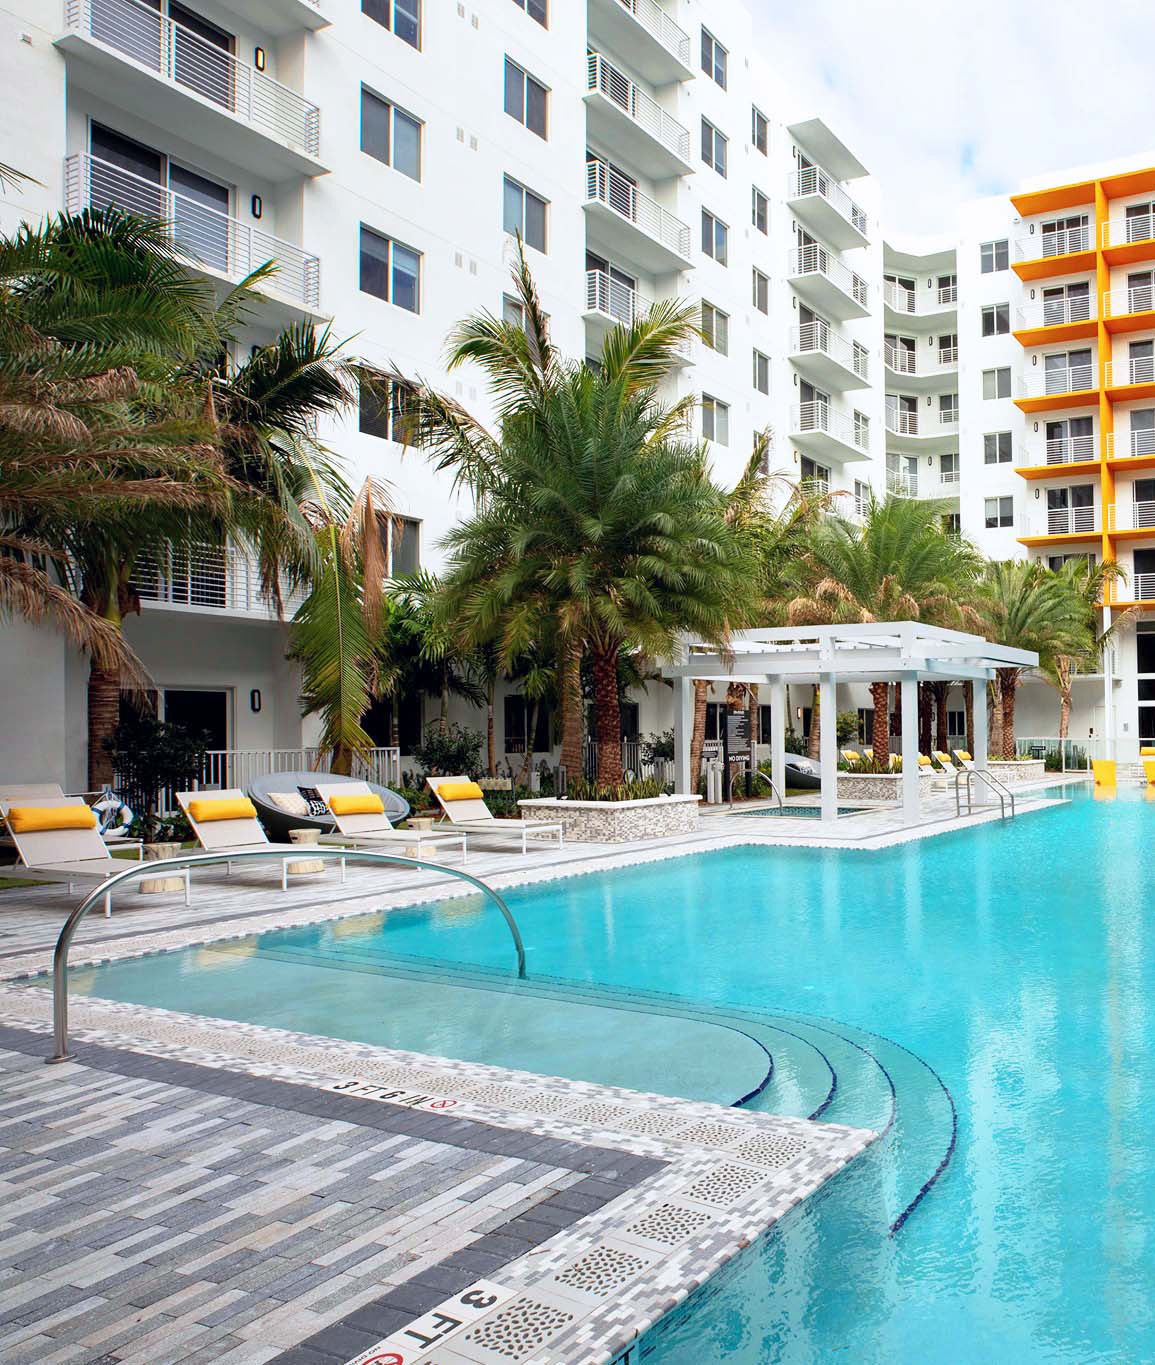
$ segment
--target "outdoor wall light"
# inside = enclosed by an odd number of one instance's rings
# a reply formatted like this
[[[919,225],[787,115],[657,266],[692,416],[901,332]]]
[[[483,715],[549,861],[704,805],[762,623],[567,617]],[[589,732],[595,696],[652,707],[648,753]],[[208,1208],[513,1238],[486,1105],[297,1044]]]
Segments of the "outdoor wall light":
[[[266,68],[266,53],[264,47],[258,46],[254,50],[254,65],[257,70],[263,72]]]
[[[1037,486],[1034,492],[1034,496],[1036,500],[1040,500],[1041,490]]]
[[[262,697],[260,689],[255,688],[250,691],[250,709],[255,714],[260,713],[262,708]]]
[[[263,212],[263,202],[260,195],[254,194],[251,199],[251,208],[252,216],[257,219],[261,219]]]

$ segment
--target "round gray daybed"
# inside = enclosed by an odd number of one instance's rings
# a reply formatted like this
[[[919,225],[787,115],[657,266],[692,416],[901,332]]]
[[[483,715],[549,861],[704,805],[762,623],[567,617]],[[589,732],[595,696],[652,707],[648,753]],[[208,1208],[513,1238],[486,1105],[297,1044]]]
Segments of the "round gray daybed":
[[[306,828],[328,833],[334,831],[335,823],[331,815],[321,816],[297,815],[284,810],[270,799],[270,793],[298,794],[299,787],[312,788],[319,783],[331,785],[362,780],[322,771],[299,771],[268,774],[254,779],[247,788],[247,793],[273,842],[288,842],[290,829]],[[388,821],[394,826],[409,815],[410,807],[405,799],[388,788],[372,783],[367,783],[371,790],[381,798]]]

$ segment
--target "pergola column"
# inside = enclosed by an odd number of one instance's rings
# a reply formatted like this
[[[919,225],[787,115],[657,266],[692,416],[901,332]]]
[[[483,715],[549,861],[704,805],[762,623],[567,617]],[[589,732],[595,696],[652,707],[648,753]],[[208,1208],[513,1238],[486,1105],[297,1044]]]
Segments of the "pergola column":
[[[690,761],[693,724],[693,689],[691,681],[683,677],[676,677],[673,681],[674,707],[674,791],[679,794],[692,794]]]
[[[833,823],[837,818],[838,801],[837,782],[837,687],[835,674],[822,674],[819,681],[820,746],[819,750],[821,785],[821,819],[823,823]]]
[[[910,825],[918,823],[921,814],[919,753],[918,744],[918,687],[917,676],[901,678],[902,721],[901,742],[902,771],[901,780],[903,819],[905,824]]]
[[[785,765],[786,703],[786,688],[784,680],[780,677],[770,679],[769,688],[771,715],[771,777],[780,796],[785,799],[786,773]]]
[[[972,757],[975,768],[981,771],[987,771],[989,761],[988,746],[988,685],[986,680],[975,682],[974,693],[974,741],[975,749]],[[986,782],[972,783],[972,799],[975,806],[988,804],[991,794]]]

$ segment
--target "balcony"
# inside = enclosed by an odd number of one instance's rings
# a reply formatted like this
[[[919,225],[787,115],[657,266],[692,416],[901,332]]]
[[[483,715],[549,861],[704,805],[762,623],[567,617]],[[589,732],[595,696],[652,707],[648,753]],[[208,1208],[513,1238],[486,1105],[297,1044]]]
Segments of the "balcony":
[[[686,269],[690,266],[690,227],[639,190],[633,182],[607,163],[592,158],[587,164],[585,209],[597,222],[608,245],[652,273],[664,273]]]
[[[1114,333],[1155,329],[1155,289],[1150,285],[1135,285],[1112,290],[1104,295],[1104,317],[1108,331]]]
[[[900,381],[903,386],[925,391],[939,386],[943,380],[954,375],[958,367],[958,347],[925,348],[913,350],[884,343],[883,352],[885,367],[890,374]]]
[[[924,319],[941,318],[957,311],[957,285],[935,286],[924,290],[912,290],[894,281],[884,281],[883,294],[885,317],[889,325],[900,326],[912,319]]]
[[[1088,272],[1095,268],[1095,254],[1092,225],[1088,224],[1079,227],[1033,232],[1016,240],[1012,268],[1021,279],[1029,280]]]
[[[1155,573],[1147,572],[1133,573],[1130,579],[1132,590],[1129,596],[1131,600],[1139,602],[1148,602],[1155,601]]]
[[[1105,380],[1109,399],[1113,401],[1126,401],[1155,397],[1155,357],[1129,357],[1116,361],[1109,361],[1105,367]]]
[[[1084,295],[1067,296],[1057,299],[1041,299],[1017,307],[1015,337],[1024,347],[1093,338],[1097,331],[1095,297],[1089,292]]]
[[[272,181],[322,174],[326,169],[319,157],[320,110],[303,96],[138,0],[65,0],[65,31],[56,44],[70,58],[70,74],[80,85],[101,96],[114,87],[117,106],[164,128],[178,130],[184,139],[217,151],[224,148],[230,162]]]
[[[1133,429],[1128,432],[1116,432],[1108,434],[1106,451],[1108,460],[1143,461],[1143,467],[1155,466],[1155,429]]]
[[[1045,443],[1045,464],[1050,465],[1062,465],[1076,463],[1091,462],[1097,459],[1094,433],[1049,439]]]
[[[1108,221],[1102,225],[1102,246],[1106,260],[1112,267],[1155,259],[1155,215],[1146,212],[1119,220]]]
[[[290,618],[305,599],[305,590],[283,591],[282,612],[278,614],[275,604],[262,590],[260,570],[255,559],[238,547],[230,544],[226,546],[201,545],[189,550],[169,548],[160,560],[154,558],[138,560],[133,576],[133,585],[144,603],[151,607],[215,614],[237,615],[271,621]]]
[[[600,269],[588,269],[586,273],[586,288],[583,313],[587,326],[587,333],[602,339],[617,326],[631,326],[648,312],[653,302],[629,285]],[[679,352],[674,362],[683,365],[692,363],[692,343],[686,343]]]
[[[869,357],[865,348],[848,340],[832,330],[825,322],[810,322],[791,330],[790,357],[796,370],[821,387],[837,390],[857,389],[869,386]]]
[[[956,448],[959,428],[957,409],[949,408],[945,410],[928,407],[911,411],[897,408],[888,404],[885,411],[885,423],[888,449],[922,454],[953,453]]]
[[[65,200],[69,213],[112,207],[131,213],[163,220],[169,227],[175,247],[212,277],[235,284],[268,261],[276,264],[276,274],[258,284],[258,291],[276,301],[288,302],[295,317],[302,311],[315,315],[319,302],[319,258],[258,228],[217,211],[204,204],[98,158],[78,153],[65,160]]]
[[[840,249],[865,247],[869,241],[867,215],[828,172],[819,166],[810,165],[791,174],[788,203],[798,218],[833,247]]]
[[[789,280],[797,295],[821,313],[843,321],[867,316],[869,312],[869,289],[865,280],[847,267],[835,253],[820,244],[811,243],[791,250],[788,271]]]
[[[1095,541],[1102,533],[1102,525],[1098,508],[1092,505],[1060,508],[1037,505],[1030,508],[1023,516],[1020,522],[1020,539],[1025,543],[1046,543],[1049,538],[1060,538],[1079,541]]]
[[[1116,503],[1108,508],[1108,531],[1114,535],[1122,533],[1126,538],[1143,539],[1155,536],[1155,501],[1147,500],[1124,501],[1121,497]]]
[[[795,405],[791,413],[790,438],[799,448],[814,455],[838,462],[865,460],[869,458],[869,430],[865,421],[839,410],[824,402],[812,401]]]
[[[590,32],[599,36],[611,50],[630,53],[632,65],[639,75],[656,86],[692,79],[695,75],[689,36],[655,0],[588,0],[588,19]]]
[[[930,472],[925,477],[920,473],[891,469],[886,472],[886,487],[888,492],[898,496],[929,500],[956,499],[959,494],[960,475],[957,470]]]
[[[600,53],[587,53],[587,127],[591,139],[604,142],[620,150],[623,156],[657,179],[686,174],[692,171],[690,135],[687,129]]]
[[[1094,362],[1054,367],[1035,367],[1025,380],[1021,392],[1014,401],[1023,412],[1049,411],[1096,405],[1098,398],[1096,368]]]

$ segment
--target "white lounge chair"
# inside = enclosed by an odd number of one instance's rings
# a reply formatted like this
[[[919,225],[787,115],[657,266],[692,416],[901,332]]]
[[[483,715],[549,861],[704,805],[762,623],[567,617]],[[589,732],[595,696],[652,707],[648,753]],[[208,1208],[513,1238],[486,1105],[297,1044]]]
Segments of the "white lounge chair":
[[[92,881],[99,883],[124,870],[123,861],[113,858],[98,830],[96,817],[82,798],[53,796],[12,799],[0,795],[0,809],[20,859],[18,875],[24,879],[67,883],[70,893],[77,882]],[[186,867],[171,874],[184,880],[185,905],[190,903],[189,873]],[[111,892],[105,892],[104,911],[106,917],[111,915]]]
[[[241,789],[225,789],[213,791],[177,792],[176,798],[202,848],[209,852],[225,854],[259,851],[281,847],[271,843],[257,817],[256,808]],[[282,890],[287,890],[289,876],[294,875],[289,864],[306,861],[310,845],[306,845],[294,845],[280,861]],[[231,874],[232,864],[226,859],[226,871]]]
[[[965,770],[975,770],[976,765],[971,755],[968,751],[960,749],[955,749],[952,753],[957,764]]]
[[[523,854],[528,853],[528,838],[530,834],[556,834],[559,849],[564,845],[564,825],[559,822],[541,822],[520,820],[498,820],[489,809],[479,787],[466,776],[427,776],[426,780],[441,808],[443,815],[454,827],[465,830],[477,836],[495,837],[507,840],[520,838]],[[458,788],[461,794],[442,794],[445,788]]]
[[[451,833],[416,829],[396,830],[387,818],[382,801],[365,782],[344,782],[339,784],[317,784],[317,790],[334,817],[338,833],[319,835],[319,843],[353,848],[387,844],[416,847],[418,859],[422,857],[424,848],[456,846],[460,849],[462,864],[467,863],[467,832]],[[349,810],[349,804],[365,805],[366,810]],[[344,878],[345,865],[342,859],[341,867]]]

